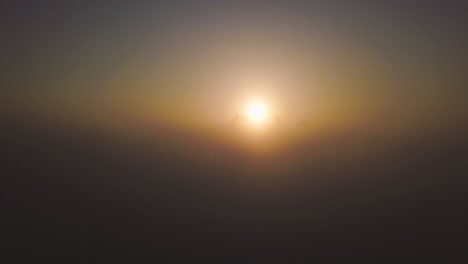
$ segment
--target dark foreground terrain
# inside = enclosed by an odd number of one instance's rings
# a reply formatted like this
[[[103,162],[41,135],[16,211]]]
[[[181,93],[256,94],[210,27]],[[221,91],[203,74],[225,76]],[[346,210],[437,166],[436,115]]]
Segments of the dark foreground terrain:
[[[358,140],[320,139],[312,137],[297,137],[285,140],[285,135],[270,139],[273,150],[242,147],[242,139],[234,135],[215,137],[184,133],[161,127],[155,127],[150,138],[121,136],[96,130],[44,122],[17,119],[5,119],[0,130],[1,162],[1,178],[2,238],[17,260],[27,258],[32,260],[62,258],[68,261],[123,261],[129,263],[152,259],[161,254],[181,258],[198,256],[227,257],[235,263],[243,263],[234,256],[246,256],[255,262],[278,260],[287,263],[306,255],[329,260],[341,259],[349,261],[361,256],[378,256],[386,259],[405,260],[408,255],[429,258],[435,255],[459,261],[466,249],[467,171],[467,130],[462,128],[443,129],[438,133],[417,134],[394,142],[383,142],[367,137],[368,150],[358,150],[362,145]]]

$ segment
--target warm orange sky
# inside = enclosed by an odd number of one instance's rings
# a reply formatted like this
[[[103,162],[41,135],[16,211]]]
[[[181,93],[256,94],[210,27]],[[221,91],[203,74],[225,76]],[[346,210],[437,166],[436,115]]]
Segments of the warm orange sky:
[[[351,4],[347,1],[311,1],[307,4],[288,1],[282,4],[264,4],[247,1],[236,4],[211,3],[197,4],[187,1],[157,5],[150,2],[142,1],[137,3],[118,4],[109,6],[43,3],[51,8],[38,9],[12,5],[5,9],[11,14],[5,19],[18,26],[6,33],[12,40],[2,51],[13,63],[2,64],[2,87],[6,87],[3,98],[12,105],[31,102],[52,112],[50,108],[56,107],[56,112],[76,111],[96,116],[118,116],[118,112],[131,112],[142,117],[162,119],[168,122],[205,125],[223,125],[229,122],[235,114],[244,112],[248,102],[254,98],[265,101],[271,112],[280,116],[285,123],[293,126],[301,120],[307,119],[318,125],[328,123],[351,122],[355,119],[370,119],[389,123],[408,123],[444,121],[464,115],[464,64],[467,60],[463,47],[468,43],[464,28],[464,17],[456,6],[444,5],[437,1],[428,1],[426,6],[416,8],[391,0],[382,7],[369,1]],[[450,14],[441,21],[439,13]]]

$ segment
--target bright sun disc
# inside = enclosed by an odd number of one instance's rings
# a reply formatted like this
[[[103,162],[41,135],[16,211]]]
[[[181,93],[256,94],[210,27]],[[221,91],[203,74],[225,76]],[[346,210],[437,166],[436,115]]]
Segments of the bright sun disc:
[[[263,122],[266,118],[267,114],[267,110],[265,106],[263,104],[259,103],[252,103],[248,108],[247,113],[248,117],[251,121],[255,123],[259,123]]]

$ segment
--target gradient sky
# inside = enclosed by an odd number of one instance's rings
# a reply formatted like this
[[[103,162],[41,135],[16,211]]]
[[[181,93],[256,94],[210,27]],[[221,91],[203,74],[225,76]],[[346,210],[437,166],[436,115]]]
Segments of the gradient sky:
[[[379,119],[377,112],[390,120],[445,120],[464,115],[467,80],[468,42],[466,8],[462,1],[225,1],[218,0],[194,1],[11,1],[0,3],[2,39],[0,70],[3,103],[19,109],[27,105],[58,112],[67,110],[109,113],[123,109],[177,122],[219,123],[228,122],[234,114],[243,111],[245,103],[253,98],[262,98],[285,122],[294,123],[304,118],[314,121],[367,116]]]

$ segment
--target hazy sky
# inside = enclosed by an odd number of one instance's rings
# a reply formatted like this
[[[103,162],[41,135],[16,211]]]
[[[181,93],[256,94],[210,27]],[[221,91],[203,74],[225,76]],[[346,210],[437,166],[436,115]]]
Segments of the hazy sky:
[[[461,1],[233,1],[226,0],[146,1],[11,1],[0,3],[1,41],[0,82],[4,101],[21,108],[20,102],[33,102],[57,108],[64,107],[105,112],[115,108],[136,109],[159,118],[184,119],[191,117],[198,122],[228,122],[251,98],[260,98],[269,104],[272,111],[292,122],[302,119],[321,120],[331,116],[380,112],[406,116],[446,119],[448,115],[463,114],[461,107],[466,91],[467,48],[468,42],[466,8]]]

